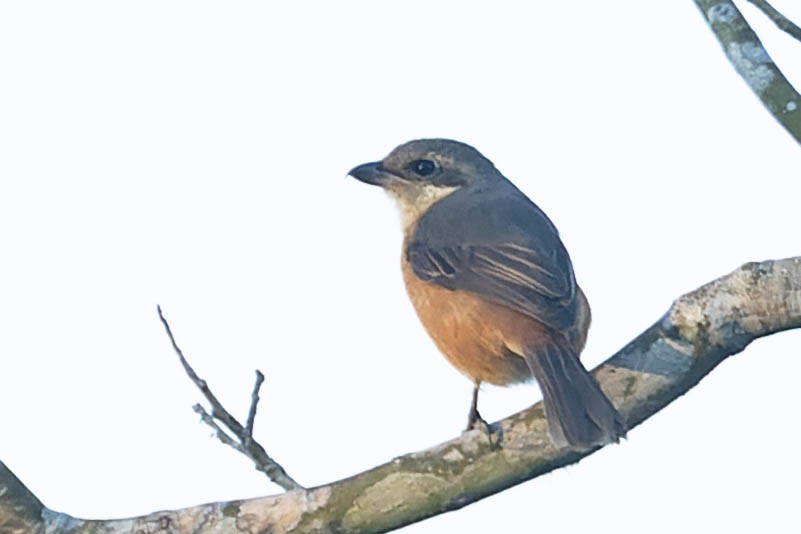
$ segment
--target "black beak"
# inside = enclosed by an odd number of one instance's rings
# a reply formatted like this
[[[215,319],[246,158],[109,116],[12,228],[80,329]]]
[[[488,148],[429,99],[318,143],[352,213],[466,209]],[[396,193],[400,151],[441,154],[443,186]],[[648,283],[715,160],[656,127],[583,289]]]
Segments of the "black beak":
[[[390,172],[384,169],[381,162],[372,162],[359,165],[350,170],[348,174],[353,177],[365,183],[384,187],[390,182],[399,178]]]

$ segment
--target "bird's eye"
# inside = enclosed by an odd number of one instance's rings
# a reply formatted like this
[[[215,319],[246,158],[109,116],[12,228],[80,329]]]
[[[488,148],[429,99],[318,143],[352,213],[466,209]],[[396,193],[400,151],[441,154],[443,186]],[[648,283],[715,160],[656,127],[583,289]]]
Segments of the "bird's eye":
[[[415,160],[410,163],[409,167],[411,171],[420,176],[427,176],[432,174],[437,168],[436,162],[430,160],[424,159],[418,159],[420,160]]]

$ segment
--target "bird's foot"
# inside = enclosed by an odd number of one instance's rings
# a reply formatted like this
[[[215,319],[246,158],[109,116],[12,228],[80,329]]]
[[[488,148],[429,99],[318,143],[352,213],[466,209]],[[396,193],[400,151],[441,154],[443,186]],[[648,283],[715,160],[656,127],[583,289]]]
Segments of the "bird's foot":
[[[470,432],[474,430],[479,430],[482,434],[486,436],[493,448],[496,448],[500,446],[501,438],[501,427],[498,425],[493,425],[489,423],[481,417],[477,410],[471,410],[468,419],[468,423],[464,432]]]
[[[465,430],[467,432],[476,429],[480,429],[486,432],[491,433],[491,428],[490,424],[485,421],[481,416],[477,410],[474,409],[469,413],[467,426]]]

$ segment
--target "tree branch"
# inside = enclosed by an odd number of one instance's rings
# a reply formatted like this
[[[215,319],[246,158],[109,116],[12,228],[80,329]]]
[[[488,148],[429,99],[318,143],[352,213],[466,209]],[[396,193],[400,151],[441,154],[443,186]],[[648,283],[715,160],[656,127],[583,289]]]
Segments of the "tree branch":
[[[801,27],[798,26],[786,17],[765,0],[747,0],[765,14],[776,26],[796,39],[801,41]]]
[[[256,379],[251,396],[251,404],[246,423],[246,429],[247,435],[252,437],[255,420],[259,398],[259,394],[260,388],[264,380],[264,375],[258,370],[256,370]]]
[[[729,60],[740,75],[781,125],[801,144],[801,96],[784,76],[770,57],[757,36],[750,27],[740,12],[731,0],[695,0],[696,4],[704,15],[709,25],[721,44]]]
[[[25,533],[40,532],[44,530],[43,513],[45,507],[5,465],[0,461],[0,533]]]
[[[591,453],[555,447],[549,438],[542,403],[495,423],[501,441],[490,443],[485,432],[475,430],[422,452],[409,454],[350,478],[308,490],[248,500],[214,503],[175,511],[159,512],[133,519],[94,521],[76,519],[46,510],[8,470],[0,468],[0,527],[40,515],[40,520],[30,531],[46,528],[68,533],[101,530],[108,533],[159,532],[203,533],[220,532],[328,532],[347,533],[383,532],[461,507],[529,479],[574,462]],[[725,358],[743,350],[753,339],[801,326],[801,257],[749,264],[678,299],[661,319],[594,371],[599,383],[626,419],[631,429],[692,387]],[[10,501],[1,491],[8,486],[14,496]],[[18,511],[13,505],[14,501],[24,503]]]
[[[269,479],[286,490],[296,490],[304,488],[287,474],[284,468],[268,455],[263,447],[252,436],[253,418],[255,418],[256,408],[259,399],[258,392],[264,377],[261,372],[257,370],[257,380],[251,398],[251,404],[248,416],[247,424],[244,428],[235,417],[228,412],[210,389],[206,381],[200,378],[188,362],[176,341],[169,325],[163,314],[159,305],[157,311],[174,350],[188,376],[206,398],[211,406],[211,414],[207,413],[201,405],[195,405],[194,410],[201,415],[201,419],[215,430],[217,437],[224,443],[249,457],[254,463],[257,469],[267,475]],[[236,440],[226,433],[215,421],[219,421],[235,436]]]

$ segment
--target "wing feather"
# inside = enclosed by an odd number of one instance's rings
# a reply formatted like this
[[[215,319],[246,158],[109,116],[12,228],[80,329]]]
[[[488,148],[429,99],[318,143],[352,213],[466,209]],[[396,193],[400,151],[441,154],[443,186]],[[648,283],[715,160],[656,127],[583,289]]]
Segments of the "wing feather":
[[[574,277],[569,260],[561,245],[555,254],[544,254],[519,243],[505,243],[498,245],[470,245],[433,247],[415,243],[408,248],[407,256],[417,276],[450,289],[458,289],[476,293],[490,300],[521,312],[555,329],[567,328],[572,324],[576,294]]]
[[[455,192],[434,205],[420,218],[407,244],[406,254],[415,274],[421,279],[449,289],[471,292],[525,314],[554,329],[563,330],[573,326],[578,308],[577,288],[570,259],[553,224],[541,210],[506,180],[496,183],[490,188]]]

